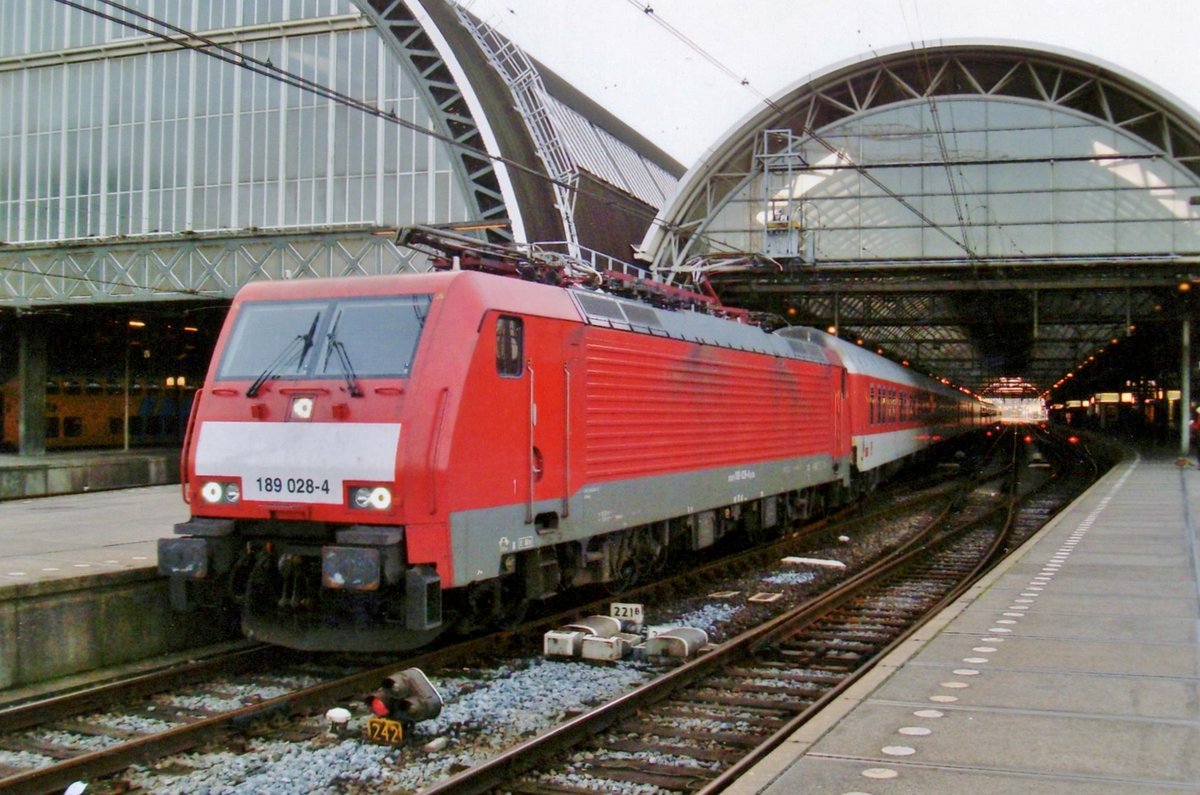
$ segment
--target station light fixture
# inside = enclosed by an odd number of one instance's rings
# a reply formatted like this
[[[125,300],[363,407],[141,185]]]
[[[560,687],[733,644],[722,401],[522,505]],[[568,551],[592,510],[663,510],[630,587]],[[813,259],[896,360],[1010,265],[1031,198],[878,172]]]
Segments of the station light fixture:
[[[128,320],[128,326],[134,328],[142,328],[146,326],[146,322],[139,320]]]

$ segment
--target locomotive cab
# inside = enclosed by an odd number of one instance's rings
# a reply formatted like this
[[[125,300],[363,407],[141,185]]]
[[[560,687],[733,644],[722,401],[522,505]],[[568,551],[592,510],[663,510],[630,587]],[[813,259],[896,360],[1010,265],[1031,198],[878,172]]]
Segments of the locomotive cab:
[[[406,540],[403,483],[405,435],[420,432],[423,423],[411,421],[412,377],[426,327],[443,284],[420,278],[412,280],[338,280],[336,284],[255,285],[239,294],[218,344],[206,388],[197,399],[184,448],[184,493],[193,517],[175,527],[176,538],[159,540],[159,570],[171,578],[172,602],[180,610],[202,603],[237,603],[247,635],[297,648],[400,648],[428,643],[442,628],[440,579],[435,560],[411,561]]]
[[[200,604],[236,605],[246,635],[281,645],[306,649],[395,650],[424,646],[452,624],[449,604],[443,615],[443,593],[469,594],[473,603],[497,598],[500,581],[518,572],[502,543],[480,543],[484,529],[510,539],[514,552],[523,538],[556,524],[557,512],[534,508],[551,499],[560,504],[566,485],[564,373],[541,363],[561,360],[563,329],[580,319],[572,301],[562,290],[471,272],[440,273],[253,284],[240,291],[218,342],[205,388],[196,401],[184,448],[184,492],[193,516],[159,544],[159,571],[170,577],[173,603],[184,610]]]

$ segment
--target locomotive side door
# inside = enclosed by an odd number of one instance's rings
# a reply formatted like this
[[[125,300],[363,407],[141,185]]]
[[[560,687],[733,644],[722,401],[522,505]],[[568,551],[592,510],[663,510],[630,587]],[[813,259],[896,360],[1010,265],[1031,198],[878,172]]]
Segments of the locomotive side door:
[[[528,489],[526,497],[526,522],[535,525],[539,533],[557,529],[559,519],[566,516],[569,460],[570,372],[561,327],[553,321],[528,318],[525,355],[525,365],[529,391],[528,466]]]

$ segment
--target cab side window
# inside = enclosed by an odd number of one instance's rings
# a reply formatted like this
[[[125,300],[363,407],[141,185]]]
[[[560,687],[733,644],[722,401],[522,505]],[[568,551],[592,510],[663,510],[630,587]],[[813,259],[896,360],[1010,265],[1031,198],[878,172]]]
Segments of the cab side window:
[[[497,373],[503,377],[519,378],[524,372],[523,358],[523,320],[517,317],[507,316],[500,316],[497,321],[496,334],[496,361]]]

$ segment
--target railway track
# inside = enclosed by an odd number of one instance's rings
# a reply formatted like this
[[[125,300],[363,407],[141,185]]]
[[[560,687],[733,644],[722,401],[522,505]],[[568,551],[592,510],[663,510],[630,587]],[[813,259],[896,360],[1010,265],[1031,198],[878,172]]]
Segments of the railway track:
[[[400,667],[443,668],[469,658],[531,646],[546,629],[603,609],[602,602],[592,602],[531,622],[517,630],[458,643],[412,658],[371,665],[359,664],[343,676],[326,672],[310,685],[285,688],[287,692],[273,696],[245,695],[242,702],[221,710],[175,704],[169,693],[178,690],[183,704],[194,704],[200,694],[229,695],[240,677],[248,677],[257,685],[256,692],[273,692],[271,680],[288,681],[288,668],[301,667],[292,682],[313,671],[302,667],[308,658],[274,647],[255,645],[190,663],[55,696],[0,707],[0,748],[21,760],[22,764],[0,764],[0,792],[59,792],[77,780],[93,781],[139,764],[215,742],[228,735],[283,717],[319,710],[374,690],[382,679]],[[723,558],[635,590],[628,597],[654,602],[710,581],[728,572],[757,566],[800,545],[839,517],[831,517],[798,529],[776,543]],[[952,484],[936,484],[904,500],[913,510],[930,503],[947,504]],[[883,510],[858,518],[870,523]]]
[[[51,765],[0,767],[0,792],[58,792],[76,780],[91,781],[134,765],[206,744],[264,722],[319,711],[374,690],[383,678],[401,667],[419,667],[428,671],[461,664],[462,660],[492,656],[507,648],[518,655],[547,629],[601,609],[600,603],[591,603],[528,624],[517,631],[481,637],[412,658],[373,665],[359,665],[343,676],[325,672],[309,685],[293,687],[278,696],[252,697],[228,710],[210,711],[200,708],[170,710],[159,707],[154,695],[179,684],[234,671],[265,670],[291,664],[276,658],[278,649],[249,649],[236,663],[211,661],[168,674],[142,677],[127,686],[118,682],[92,691],[0,709],[0,748],[29,752],[55,760]],[[813,543],[822,533],[837,535],[840,526],[827,520],[790,533],[775,543],[707,564],[622,597],[654,604],[737,571],[752,568]],[[780,698],[804,691],[820,700],[819,689],[838,686],[828,671],[809,672],[783,677],[782,684],[762,685],[766,692],[775,687]],[[954,488],[945,484],[928,488],[918,497],[899,500],[912,515],[944,513],[956,501]],[[776,713],[758,713],[752,704],[742,706],[740,722],[757,728],[758,733],[782,730],[796,715],[795,707],[773,707]],[[710,772],[684,771],[705,781],[733,766],[760,737],[728,738],[733,750],[713,751]],[[119,707],[123,712],[153,717],[167,725],[155,731],[110,725],[95,717],[96,712]],[[710,707],[708,712],[680,705],[675,718],[694,726],[726,717],[734,702],[724,708]],[[66,734],[104,738],[101,748],[83,751],[52,739]],[[874,513],[858,507],[852,521],[859,528],[887,517],[887,508]],[[645,746],[647,741],[634,736],[612,739],[613,748]],[[740,677],[759,669],[746,662],[742,669],[730,668],[723,678]],[[882,545],[877,553],[893,559],[897,554],[894,542]],[[753,701],[756,696],[741,691],[734,700]],[[660,741],[661,753],[667,753],[673,743]],[[711,728],[697,729],[711,740]],[[841,643],[860,642],[855,637]]]
[[[1039,485],[1021,496],[1018,479],[983,512],[961,505],[958,513],[940,517],[916,539],[840,585],[614,701],[424,791],[428,795],[498,791],[535,794],[616,791],[635,784],[667,792],[719,792],[787,738],[933,614],[961,594],[985,571],[1027,525],[1044,523],[1047,504],[1061,503],[1079,491],[1080,479],[1061,476],[1066,469],[1065,457],[1057,477],[1032,477]]]
[[[352,671],[338,675],[339,663],[311,664],[304,656],[261,645],[206,661],[43,700],[33,701],[0,710],[0,749],[53,758],[53,764],[24,767],[0,764],[0,793],[57,793],[79,780],[92,781],[135,765],[184,751],[235,733],[351,700],[357,701],[400,667],[434,667],[454,658],[464,658],[496,650],[496,637],[490,636],[469,640],[445,649],[381,665],[348,664]],[[196,691],[228,697],[240,676],[258,693],[281,689],[287,692],[273,696],[231,694],[242,703],[232,708],[214,709],[186,705]],[[60,744],[40,738],[72,735],[99,739],[100,748],[82,751],[71,743]],[[122,728],[122,718],[144,717],[160,725],[156,730]],[[202,680],[182,692],[183,699],[163,700],[162,694],[184,682]],[[112,710],[119,718],[107,721],[100,714]],[[295,684],[312,679],[312,684]]]

